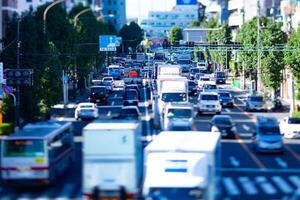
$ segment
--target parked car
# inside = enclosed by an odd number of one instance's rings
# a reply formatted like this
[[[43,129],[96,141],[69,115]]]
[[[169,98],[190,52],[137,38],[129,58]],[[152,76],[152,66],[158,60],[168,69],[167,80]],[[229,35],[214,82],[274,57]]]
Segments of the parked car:
[[[236,130],[236,126],[232,119],[232,117],[228,115],[215,115],[210,122],[211,130],[213,132],[220,132],[220,133],[222,137],[231,138],[233,139],[236,138],[237,131]]]
[[[124,100],[123,105],[125,106],[132,105],[136,105],[136,106],[138,105],[139,97],[138,92],[134,89],[127,89],[126,91],[125,89]]]
[[[120,111],[119,118],[126,119],[139,119],[141,115],[139,110],[137,106],[123,106]]]
[[[74,116],[76,120],[81,119],[95,119],[99,117],[99,114],[98,109],[94,103],[79,103],[76,108]]]
[[[108,103],[108,92],[105,86],[93,86],[92,85],[90,94],[89,98],[88,98],[91,103],[94,103],[102,105],[107,105]]]
[[[248,97],[246,103],[246,111],[265,111],[267,110],[266,107],[264,99],[262,96],[254,95],[252,95]]]
[[[253,139],[253,147],[256,152],[283,152],[283,147],[284,147],[281,134],[279,125],[276,118],[272,117],[268,117],[258,116],[257,119],[255,126],[252,139]]]
[[[198,91],[198,86],[196,82],[191,80],[189,81],[188,82],[188,87],[189,95],[193,95],[193,96],[197,95]]]
[[[212,92],[202,92],[199,94],[198,101],[198,114],[202,114],[203,112],[207,112],[212,113],[221,114],[221,112],[222,106],[221,106],[218,93]]]
[[[279,125],[280,127],[281,134],[286,138],[293,139],[295,138],[300,139],[300,118],[288,117],[286,117],[281,121]]]
[[[225,92],[221,91],[223,92],[219,92],[220,101],[222,106],[225,107],[225,106],[233,108],[234,106],[234,100],[230,92]]]

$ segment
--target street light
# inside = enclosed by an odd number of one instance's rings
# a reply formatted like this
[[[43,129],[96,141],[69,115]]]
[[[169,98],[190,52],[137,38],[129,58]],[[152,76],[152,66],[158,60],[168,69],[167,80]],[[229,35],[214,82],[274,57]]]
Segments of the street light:
[[[44,29],[43,31],[45,35],[46,33],[46,22],[47,12],[54,6],[65,1],[66,0],[58,0],[56,1],[55,1],[48,6],[46,8],[43,14]]]
[[[96,7],[94,8],[87,8],[81,11],[77,14],[75,15],[73,19],[75,27],[77,24],[77,23],[79,16],[90,11],[97,11],[102,10],[102,7]]]

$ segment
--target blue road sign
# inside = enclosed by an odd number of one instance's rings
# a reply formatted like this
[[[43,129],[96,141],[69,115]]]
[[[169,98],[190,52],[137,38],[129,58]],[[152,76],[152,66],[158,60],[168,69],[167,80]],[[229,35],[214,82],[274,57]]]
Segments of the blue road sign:
[[[3,89],[2,93],[1,91],[0,93],[0,94],[3,93],[4,90],[4,94],[5,93],[8,95],[12,93],[13,91],[13,87],[6,85],[4,86],[2,86],[4,87],[0,89],[2,90]]]
[[[177,5],[197,5],[198,1],[196,0],[177,0]]]
[[[103,35],[99,36],[99,43],[100,51],[116,51],[116,49],[117,37],[114,35]]]

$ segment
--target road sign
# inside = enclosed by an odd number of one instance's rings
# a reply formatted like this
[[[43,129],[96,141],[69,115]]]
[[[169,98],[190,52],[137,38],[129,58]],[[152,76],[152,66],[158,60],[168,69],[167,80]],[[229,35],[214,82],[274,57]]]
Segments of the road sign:
[[[116,51],[116,49],[117,37],[114,35],[103,35],[99,36],[99,43],[100,51]]]
[[[8,69],[5,71],[6,79],[6,84],[10,86],[32,86],[33,84],[33,69]]]
[[[13,91],[13,87],[5,85],[4,87],[3,85],[3,92],[8,95],[10,95]],[[2,88],[1,87],[1,89],[2,89]]]
[[[3,84],[3,64],[4,63],[0,62],[0,84]]]

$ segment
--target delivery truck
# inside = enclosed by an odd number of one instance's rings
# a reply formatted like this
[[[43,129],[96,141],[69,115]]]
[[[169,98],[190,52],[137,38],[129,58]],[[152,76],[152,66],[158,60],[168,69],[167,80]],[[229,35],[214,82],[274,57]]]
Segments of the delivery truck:
[[[195,131],[183,132],[164,131],[159,134],[154,141],[147,146],[144,151],[144,172],[145,170],[143,189],[143,194],[147,197],[160,196],[158,197],[169,199],[181,199],[190,200],[198,199],[213,200],[217,198],[220,192],[220,188],[219,184],[221,176],[218,170],[220,166],[220,133],[204,132]]]
[[[135,199],[139,197],[140,193],[140,186],[142,182],[142,176],[143,164],[142,159],[141,126],[140,121],[130,120],[96,120],[83,128],[83,189],[84,199],[121,199]]]

